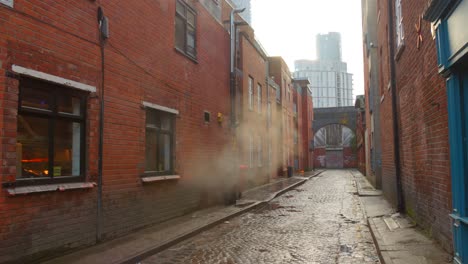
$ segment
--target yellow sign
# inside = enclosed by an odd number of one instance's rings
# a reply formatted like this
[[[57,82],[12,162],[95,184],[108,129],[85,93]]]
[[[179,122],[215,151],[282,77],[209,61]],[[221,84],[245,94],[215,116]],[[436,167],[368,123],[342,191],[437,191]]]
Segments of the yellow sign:
[[[53,169],[53,176],[61,176],[61,166],[54,166]]]

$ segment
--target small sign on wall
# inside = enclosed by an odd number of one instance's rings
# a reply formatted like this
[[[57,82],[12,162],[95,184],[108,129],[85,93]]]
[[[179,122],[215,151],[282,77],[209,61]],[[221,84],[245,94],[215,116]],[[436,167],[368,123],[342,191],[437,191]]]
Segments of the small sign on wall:
[[[13,4],[14,0],[0,0],[0,4],[2,4],[6,5],[10,7],[13,7]]]

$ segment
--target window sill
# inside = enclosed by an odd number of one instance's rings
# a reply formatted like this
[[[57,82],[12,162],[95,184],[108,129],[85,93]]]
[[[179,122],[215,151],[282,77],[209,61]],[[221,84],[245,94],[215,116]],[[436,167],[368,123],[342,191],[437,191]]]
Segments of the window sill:
[[[177,180],[181,178],[181,176],[179,175],[166,175],[164,176],[152,176],[142,177],[141,180],[144,183],[158,182],[160,181]]]
[[[200,64],[199,63],[196,57],[192,57],[194,56],[188,54],[180,49],[176,47],[174,48],[176,52],[181,54],[182,55],[186,57],[196,64]]]
[[[82,182],[80,183],[75,183],[53,184],[41,185],[33,186],[29,186],[10,188],[6,189],[9,196],[13,196],[31,194],[35,193],[50,192],[58,191],[61,192],[69,190],[84,189],[89,189],[93,188],[98,185],[94,182]]]

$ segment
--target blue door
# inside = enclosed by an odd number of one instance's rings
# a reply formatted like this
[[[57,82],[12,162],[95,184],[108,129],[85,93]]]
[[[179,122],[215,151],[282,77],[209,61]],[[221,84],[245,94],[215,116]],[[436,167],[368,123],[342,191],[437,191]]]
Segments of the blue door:
[[[468,263],[468,70],[456,72],[448,79],[447,84],[449,111],[450,141],[451,167],[452,177],[453,211],[451,215],[453,227],[455,263],[465,264]]]

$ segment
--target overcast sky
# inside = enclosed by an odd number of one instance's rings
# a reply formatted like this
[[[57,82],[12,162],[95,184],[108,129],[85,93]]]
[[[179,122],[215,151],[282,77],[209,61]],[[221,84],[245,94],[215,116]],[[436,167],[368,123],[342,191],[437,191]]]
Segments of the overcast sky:
[[[292,71],[294,71],[294,61],[298,59],[316,59],[315,36],[319,33],[340,32],[342,37],[342,52],[343,60],[348,63],[348,71],[354,75],[354,96],[364,93],[363,82],[362,32],[361,15],[361,0],[356,0],[251,0],[252,10],[252,23],[257,37],[270,56],[282,56]]]

